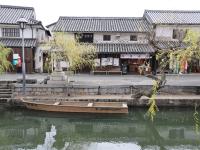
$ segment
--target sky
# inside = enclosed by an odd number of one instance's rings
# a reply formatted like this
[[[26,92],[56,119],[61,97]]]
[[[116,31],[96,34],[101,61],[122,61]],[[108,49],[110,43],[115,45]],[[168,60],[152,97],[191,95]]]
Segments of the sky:
[[[4,5],[25,6],[34,7],[36,14],[36,19],[42,21],[43,25],[47,25],[57,21],[60,16],[92,16],[115,17],[142,17],[143,13],[145,9],[168,10],[200,10],[200,0],[0,0],[0,5]]]

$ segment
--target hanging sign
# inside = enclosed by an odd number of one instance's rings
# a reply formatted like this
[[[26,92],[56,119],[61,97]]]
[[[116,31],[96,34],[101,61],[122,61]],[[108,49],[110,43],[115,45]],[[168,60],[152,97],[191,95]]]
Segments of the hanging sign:
[[[101,65],[104,66],[113,65],[113,58],[112,57],[108,57],[106,58],[101,58]]]
[[[113,66],[119,66],[119,58],[114,58],[113,61]]]
[[[113,58],[111,57],[107,57],[107,65],[113,65]]]
[[[94,62],[96,67],[100,66],[100,59],[94,59]]]
[[[19,58],[19,54],[13,54],[13,59],[18,59]]]
[[[150,58],[150,55],[148,54],[121,54],[120,57],[122,59],[145,59]]]

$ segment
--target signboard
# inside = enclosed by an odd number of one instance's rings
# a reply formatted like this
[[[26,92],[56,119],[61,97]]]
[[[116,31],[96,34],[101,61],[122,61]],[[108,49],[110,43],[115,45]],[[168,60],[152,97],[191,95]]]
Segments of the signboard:
[[[150,55],[148,54],[121,54],[120,57],[122,59],[145,59],[150,58]]]
[[[107,65],[113,65],[113,58],[112,57],[108,57],[107,60]]]
[[[18,59],[19,58],[19,54],[13,54],[13,59]]]
[[[94,59],[94,62],[96,67],[100,66],[100,59]]]
[[[114,58],[113,61],[113,66],[119,66],[119,58]]]
[[[104,66],[113,65],[113,58],[112,57],[108,57],[106,58],[101,58],[101,65]]]

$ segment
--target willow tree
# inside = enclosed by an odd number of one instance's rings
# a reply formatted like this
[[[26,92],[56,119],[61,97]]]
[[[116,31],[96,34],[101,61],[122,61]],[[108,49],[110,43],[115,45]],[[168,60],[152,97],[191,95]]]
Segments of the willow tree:
[[[156,58],[159,63],[160,70],[161,74],[161,76],[156,76],[150,75],[146,76],[149,77],[153,79],[154,80],[153,85],[153,87],[148,91],[141,91],[139,90],[131,97],[139,99],[142,95],[149,97],[149,108],[147,112],[147,115],[151,117],[149,118],[153,121],[154,118],[158,109],[156,102],[156,96],[160,89],[164,87],[167,81],[166,79],[165,70],[169,68],[168,67],[174,60],[179,62],[183,61],[187,61],[189,63],[193,60],[200,60],[200,34],[199,32],[195,32],[191,30],[187,30],[187,32],[184,39],[179,41],[179,45],[170,49],[166,50],[158,49],[157,53]],[[196,121],[198,121],[197,117],[198,113],[195,108],[195,112],[194,114],[197,126],[200,126],[200,123]],[[184,43],[184,48],[180,45]]]
[[[160,63],[161,70],[165,70],[167,66],[169,66],[174,60],[179,62],[186,61],[189,63],[190,63],[194,60],[200,60],[200,34],[199,32],[195,32],[191,30],[188,30],[183,41],[179,41],[180,45],[182,44],[180,43],[184,43],[185,46],[181,48],[180,47],[182,46],[178,46],[168,50],[162,51],[164,50],[159,50],[157,55],[157,59]]]
[[[94,60],[96,56],[95,53],[96,51],[94,46],[90,44],[86,43],[80,43],[73,37],[75,36],[71,36],[65,33],[55,33],[54,38],[54,39],[47,43],[46,46],[47,46],[49,50],[48,53],[51,58],[51,62],[48,62],[49,65],[49,63],[53,64],[54,61],[58,61],[60,60],[68,62],[69,66],[69,68],[67,69],[74,71],[81,69],[85,67],[89,67],[90,68],[94,67]]]
[[[9,69],[11,65],[10,61],[8,61],[8,57],[11,51],[11,49],[9,48],[4,47],[1,43],[0,46],[0,74],[4,72]]]

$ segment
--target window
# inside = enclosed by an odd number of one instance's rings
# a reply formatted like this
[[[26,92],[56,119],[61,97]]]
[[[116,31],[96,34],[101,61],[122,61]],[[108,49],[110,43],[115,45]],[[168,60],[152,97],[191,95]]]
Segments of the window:
[[[111,39],[111,35],[103,35],[103,41],[110,41]]]
[[[179,30],[177,29],[173,29],[173,33],[172,38],[174,39],[178,39],[179,37]]]
[[[137,41],[137,35],[130,35],[130,41]]]
[[[93,43],[93,33],[75,33],[74,36],[75,34],[75,38],[78,42],[89,43]]]
[[[20,32],[19,28],[3,28],[2,31],[2,36],[5,37],[20,37]]]

